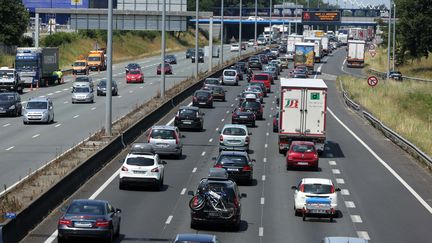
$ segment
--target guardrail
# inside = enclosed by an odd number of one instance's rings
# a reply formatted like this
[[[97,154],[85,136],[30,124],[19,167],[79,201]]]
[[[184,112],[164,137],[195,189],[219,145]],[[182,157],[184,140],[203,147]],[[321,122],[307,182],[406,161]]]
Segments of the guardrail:
[[[429,168],[432,168],[432,158],[409,141],[388,127],[381,121],[375,117],[370,113],[362,109],[361,106],[349,98],[348,93],[344,90],[343,85],[341,80],[340,85],[346,104],[351,107],[358,112],[376,128],[381,131],[384,135],[400,147],[411,155],[425,163]]]
[[[369,70],[368,68],[368,73],[372,74],[381,78],[382,79],[387,79],[386,72],[382,72],[371,68]],[[416,81],[425,82],[432,82],[432,80],[419,78],[416,77],[402,76],[403,79]]]
[[[12,219],[8,219],[3,226],[0,232],[0,243],[5,242],[18,242],[24,238],[27,234],[53,210],[59,206],[64,200],[68,198],[75,192],[90,178],[124,149],[128,145],[147,130],[155,123],[166,115],[171,109],[179,104],[185,99],[194,93],[194,91],[202,87],[203,82],[206,77],[220,77],[223,71],[224,67],[219,67],[219,70],[211,72],[200,80],[165,102],[159,107],[132,125],[124,132],[116,136],[100,150],[96,152],[76,168],[65,176],[44,193],[32,201],[34,202],[22,210]],[[227,66],[232,65],[239,58],[235,58],[231,61],[223,63]],[[244,55],[241,60],[246,58],[250,55]]]

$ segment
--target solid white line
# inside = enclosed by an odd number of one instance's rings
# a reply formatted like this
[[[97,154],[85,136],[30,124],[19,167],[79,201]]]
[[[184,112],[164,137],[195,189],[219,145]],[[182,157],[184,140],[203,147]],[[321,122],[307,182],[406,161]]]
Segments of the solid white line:
[[[266,163],[267,162],[267,158],[263,158],[263,162]]]
[[[167,219],[165,223],[166,224],[170,224],[171,221],[173,217],[171,214]]]
[[[345,201],[345,206],[348,208],[356,208],[356,207],[353,201]]]
[[[56,91],[55,93],[61,93],[63,91],[58,90],[60,91]]]
[[[408,183],[381,158],[362,140],[351,130],[333,113],[331,109],[328,108],[328,110],[333,117],[362,145],[376,158],[378,162],[384,166],[405,188],[417,199],[430,214],[432,214],[432,207],[414,190]]]
[[[351,219],[353,223],[362,223],[363,222],[360,216],[358,215],[350,215]]]
[[[213,140],[213,138],[210,138],[209,141],[210,144]]]
[[[91,110],[95,110],[96,108],[97,107],[92,107]]]
[[[263,230],[263,227],[259,227],[259,237],[263,237],[263,232],[264,234]]]
[[[329,161],[329,165],[336,166],[337,165],[336,161]]]
[[[49,93],[46,95],[51,96],[53,95],[53,93]]]
[[[10,123],[6,123],[8,124],[4,124],[3,127],[7,127],[11,125]]]
[[[201,155],[202,156],[204,156],[206,153],[204,150]]]
[[[350,193],[348,189],[341,189],[341,194],[344,195],[350,195]]]
[[[370,239],[370,238],[367,232],[365,231],[357,231],[357,235],[358,237],[369,241]]]
[[[193,167],[192,173],[195,173],[197,170],[196,166],[194,169]]]
[[[268,148],[268,144],[265,144],[264,147],[267,148]]]
[[[32,138],[36,138],[36,137],[40,136],[40,134],[36,134],[32,136]]]
[[[340,174],[341,173],[339,169],[332,169],[332,173],[335,174]]]
[[[79,115],[76,115],[73,117],[74,119],[79,117]]]
[[[345,183],[344,179],[340,178],[336,178],[337,185],[338,184],[345,184]]]
[[[266,180],[266,176],[264,175],[262,175],[262,181],[265,181]]]
[[[6,149],[4,150],[8,151],[14,148],[16,146],[12,146]]]
[[[56,124],[55,126],[56,128],[62,125],[60,124]]]
[[[70,102],[66,101],[62,103],[67,104]]]
[[[187,189],[185,188],[183,188],[180,194],[180,195],[184,195]]]
[[[264,205],[265,201],[265,198],[263,197],[261,197],[260,204],[263,205]]]

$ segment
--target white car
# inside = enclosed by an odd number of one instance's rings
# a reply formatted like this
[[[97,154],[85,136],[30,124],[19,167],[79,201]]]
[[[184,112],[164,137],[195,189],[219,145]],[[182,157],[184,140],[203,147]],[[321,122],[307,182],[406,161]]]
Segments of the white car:
[[[220,133],[219,146],[219,151],[228,150],[245,151],[249,152],[250,138],[250,134],[247,127],[245,125],[231,124],[225,124]]]
[[[87,84],[87,86],[74,86],[72,90],[72,103],[94,103],[94,93],[92,88]]]
[[[226,69],[223,71],[222,78],[222,84],[225,85],[233,85],[237,86],[239,81],[239,76],[237,72],[237,70],[233,69]]]
[[[247,43],[248,46],[253,46],[255,44],[255,40],[253,39],[249,39]]]
[[[230,51],[233,52],[239,51],[240,47],[239,44],[232,44],[230,48]]]
[[[127,185],[143,186],[144,185],[155,185],[160,191],[163,187],[164,175],[164,165],[167,163],[164,161],[160,161],[159,156],[155,154],[151,145],[146,143],[136,143],[132,145],[131,152],[127,155],[123,162],[119,176],[119,190],[125,189]]]
[[[331,219],[336,216],[337,212],[337,192],[341,190],[339,188],[335,188],[333,183],[330,179],[318,178],[303,178],[298,185],[291,188],[295,190],[294,195],[294,205],[295,215],[316,214],[323,214],[331,217]],[[315,199],[322,201],[328,200],[328,205],[319,209],[315,208],[311,210],[308,208],[309,202]]]

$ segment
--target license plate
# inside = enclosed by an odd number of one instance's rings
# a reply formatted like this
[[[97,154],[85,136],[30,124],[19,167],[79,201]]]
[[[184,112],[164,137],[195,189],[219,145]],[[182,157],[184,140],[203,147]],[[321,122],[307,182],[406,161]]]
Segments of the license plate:
[[[146,171],[132,171],[136,174],[146,174]]]
[[[240,116],[240,118],[247,119],[249,117],[245,116]]]
[[[192,124],[192,122],[190,121],[183,121],[183,124]]]
[[[74,225],[75,227],[79,227],[88,228],[92,227],[92,223],[90,222],[75,222]]]
[[[219,217],[219,213],[217,212],[207,212],[207,215],[210,217]]]
[[[4,110],[0,110],[0,113],[6,113],[6,111]]]
[[[202,104],[203,105],[207,103],[203,102],[199,102],[199,104]]]
[[[235,168],[227,168],[227,171],[239,171],[239,169]]]
[[[308,165],[308,163],[306,162],[299,162],[296,164],[301,165]]]
[[[319,209],[314,209],[310,210],[310,213],[319,214],[324,214],[327,212],[325,210]]]
[[[158,143],[157,146],[162,147],[166,147],[169,145],[165,143]]]

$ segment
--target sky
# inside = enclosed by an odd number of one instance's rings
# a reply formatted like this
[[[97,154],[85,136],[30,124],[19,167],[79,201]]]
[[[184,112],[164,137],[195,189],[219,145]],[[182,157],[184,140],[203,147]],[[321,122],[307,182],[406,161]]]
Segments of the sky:
[[[364,6],[370,5],[370,4],[374,6],[377,5],[386,4],[384,5],[389,6],[389,4],[390,0],[324,0],[322,1],[326,3],[329,2],[334,4],[338,3],[342,8],[356,8],[363,5]]]

